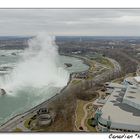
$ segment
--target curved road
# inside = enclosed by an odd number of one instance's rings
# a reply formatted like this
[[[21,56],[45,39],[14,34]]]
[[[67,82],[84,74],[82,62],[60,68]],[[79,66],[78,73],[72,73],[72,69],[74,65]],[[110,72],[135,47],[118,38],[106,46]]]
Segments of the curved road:
[[[85,112],[83,119],[82,117],[81,125],[83,129],[84,130],[81,130],[77,127],[76,122],[75,120],[75,125],[77,129],[77,130],[81,131],[85,131],[88,132],[89,131],[85,125],[85,121],[87,118],[88,113],[87,112],[86,108],[88,104],[92,103],[93,102],[89,102],[87,103],[83,106],[84,114]],[[121,67],[119,63],[113,59],[105,57],[114,65],[113,71],[114,69],[114,73],[118,73],[121,72]],[[100,74],[94,77],[97,79],[103,79],[100,77],[103,77],[106,73],[107,72],[104,73],[100,75]],[[104,66],[104,68],[108,69],[110,68],[108,68]],[[75,116],[77,116],[76,113],[75,111]]]
[[[15,117],[11,119],[4,124],[0,126],[0,131],[3,132],[13,131],[13,129],[14,129],[18,126],[16,125],[21,125],[25,124],[22,122],[24,121],[36,113],[40,108],[45,107],[54,99],[55,99],[60,95],[56,94],[56,96],[54,96],[48,100],[37,106],[26,112],[22,114],[18,115]],[[121,67],[120,67],[119,63],[114,60],[110,58],[108,58],[114,65],[114,72],[119,72],[121,71]],[[96,78],[100,80],[101,79],[103,78],[100,78],[104,76],[104,74],[102,75],[103,74],[99,75],[97,75]],[[62,93],[63,95],[63,92]]]

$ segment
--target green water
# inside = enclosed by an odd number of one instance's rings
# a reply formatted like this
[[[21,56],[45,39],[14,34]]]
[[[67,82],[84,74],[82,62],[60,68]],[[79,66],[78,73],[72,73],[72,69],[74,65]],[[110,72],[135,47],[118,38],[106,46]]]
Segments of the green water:
[[[50,98],[60,91],[61,89],[56,87],[50,86],[52,87],[46,86],[38,89],[39,88],[34,88],[30,87],[22,88],[18,91],[18,94],[13,94],[12,96],[12,92],[9,96],[9,94],[2,96],[0,96],[0,124],[1,124],[7,121],[7,120],[20,113],[22,113],[28,110],[46,100]],[[64,56],[60,56],[60,63],[61,61],[63,68],[64,66],[65,68],[64,63],[71,63],[72,65],[72,67],[66,68],[69,73],[87,70],[88,68],[88,66],[84,64],[83,65],[83,61],[76,58]],[[16,64],[20,58],[20,55],[11,55],[12,52],[17,52],[16,50],[12,51],[4,50],[6,51],[0,51],[0,66],[7,65],[5,66],[14,67],[12,68],[16,67]],[[0,71],[0,76],[3,76],[3,73],[6,71]],[[9,72],[10,74],[10,71]]]

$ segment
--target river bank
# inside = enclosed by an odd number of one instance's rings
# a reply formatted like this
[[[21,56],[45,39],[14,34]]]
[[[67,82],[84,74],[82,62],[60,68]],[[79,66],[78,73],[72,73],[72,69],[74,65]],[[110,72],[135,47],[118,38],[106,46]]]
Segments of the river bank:
[[[68,86],[72,79],[72,75],[75,73],[76,73],[78,72],[73,72],[71,73],[70,74],[69,79],[67,85],[60,90],[60,92],[55,94],[55,95],[41,103],[34,107],[28,110],[23,113],[21,113],[11,118],[7,121],[4,123],[0,125],[0,129],[8,125],[9,125],[9,122],[10,124],[12,120],[16,120],[16,118],[21,118],[19,117],[24,118],[27,116],[32,112],[32,113],[36,111],[43,106],[50,103],[51,102],[57,98],[59,97],[57,96],[61,96],[61,93],[62,95],[64,90],[65,92],[65,90]],[[73,56],[68,56],[71,57]]]
[[[70,84],[72,77],[73,73],[70,74],[69,81],[65,87],[63,88],[59,94],[57,93],[56,95],[28,111],[15,117],[12,119],[11,119],[6,123],[1,126],[0,131],[11,131],[13,127],[14,127],[23,121],[25,121],[30,115],[35,113],[41,108],[46,107],[51,110],[56,114],[55,120],[52,124],[52,125],[40,131],[55,132],[64,132],[62,131],[69,132],[74,131],[75,123],[75,115],[76,101],[82,97],[86,98],[86,97],[90,95],[85,91],[88,89],[92,88],[93,93],[99,88],[99,84],[103,82],[108,80],[108,76],[111,77],[109,76],[113,75],[115,70],[111,70],[103,73],[97,77],[96,76],[94,80],[86,80],[83,82],[81,82],[74,86]],[[39,128],[38,130],[35,131],[39,131]],[[104,78],[105,75],[105,80]],[[106,78],[107,76],[107,80]]]

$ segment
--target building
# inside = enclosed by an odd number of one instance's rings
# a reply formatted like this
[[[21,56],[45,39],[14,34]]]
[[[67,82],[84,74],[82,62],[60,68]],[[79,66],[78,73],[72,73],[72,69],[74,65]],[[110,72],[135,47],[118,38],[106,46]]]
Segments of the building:
[[[85,72],[80,72],[75,74],[75,78],[83,79],[87,79],[88,77],[88,72],[87,71]]]
[[[121,84],[113,83],[108,84],[107,87],[113,89],[113,90],[110,95],[107,99],[103,106],[100,110],[100,115],[98,118],[98,125],[97,125],[100,131],[107,131],[134,132],[140,132],[140,86],[139,81],[136,81],[135,78],[137,77],[132,77],[124,80],[125,81]],[[95,114],[97,113],[98,115],[99,109]],[[131,81],[135,81],[134,83]]]
[[[140,77],[140,65],[138,65],[136,73],[138,77],[139,75]],[[140,56],[140,53],[139,54]]]
[[[135,81],[139,84],[140,84],[140,76],[136,76],[138,77],[134,77]]]
[[[49,126],[51,124],[52,120],[52,118],[50,114],[48,109],[46,108],[42,108],[38,110],[40,111],[37,112],[37,125],[40,126]]]

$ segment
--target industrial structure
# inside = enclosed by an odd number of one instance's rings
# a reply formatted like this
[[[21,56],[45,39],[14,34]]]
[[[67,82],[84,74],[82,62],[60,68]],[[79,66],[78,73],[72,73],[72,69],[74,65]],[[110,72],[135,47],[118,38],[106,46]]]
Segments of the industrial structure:
[[[102,108],[101,106],[96,110],[94,118],[93,125],[97,127],[99,130],[100,131],[105,131],[103,132],[110,131],[129,132],[140,132],[140,76],[136,76],[138,77],[129,77],[125,79],[124,80],[121,84],[115,83],[108,83],[106,86],[107,92],[111,94],[105,98],[105,102],[102,101]]]

